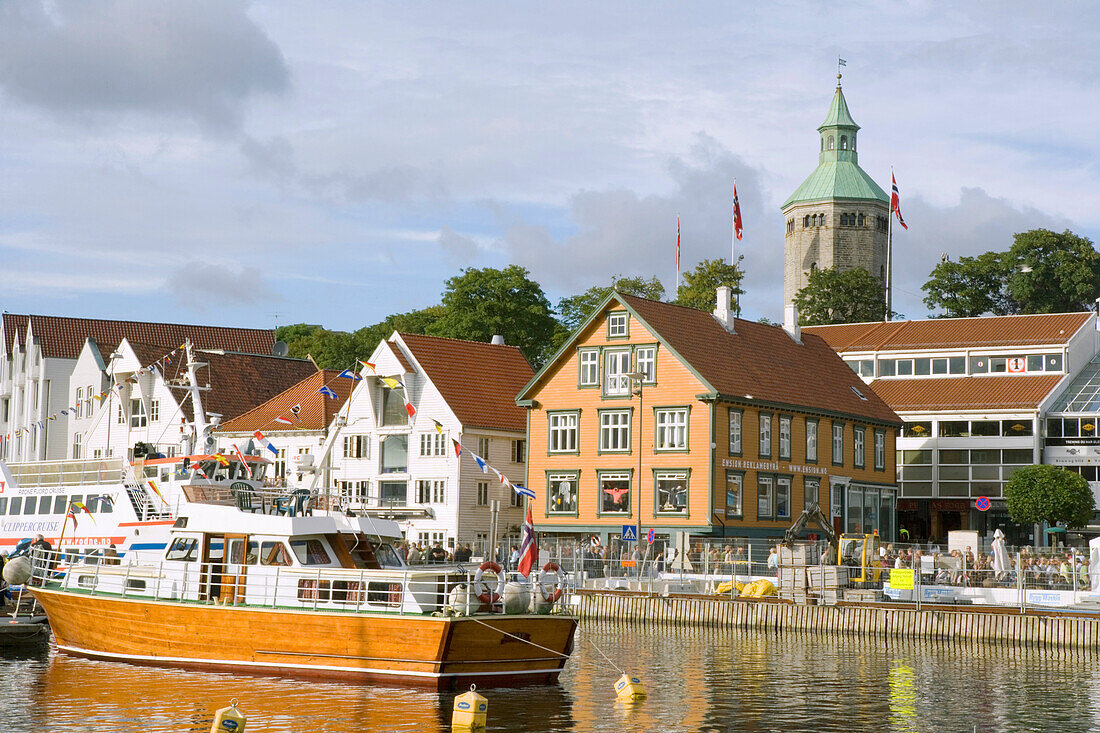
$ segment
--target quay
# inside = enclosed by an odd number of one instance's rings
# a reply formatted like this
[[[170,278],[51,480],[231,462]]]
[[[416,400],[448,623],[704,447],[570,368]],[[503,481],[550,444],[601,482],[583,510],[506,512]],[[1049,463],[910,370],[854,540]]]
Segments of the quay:
[[[581,620],[595,620],[611,624],[657,626],[690,626],[746,629],[767,632],[824,635],[864,635],[893,640],[927,640],[955,644],[983,642],[1030,649],[1077,649],[1100,652],[1100,613],[1084,613],[1028,608],[1022,613],[1019,608],[922,604],[921,610],[895,603],[838,603],[834,605],[802,605],[774,598],[744,599],[710,595],[678,594],[660,595],[624,590],[611,591],[578,589],[572,599]]]

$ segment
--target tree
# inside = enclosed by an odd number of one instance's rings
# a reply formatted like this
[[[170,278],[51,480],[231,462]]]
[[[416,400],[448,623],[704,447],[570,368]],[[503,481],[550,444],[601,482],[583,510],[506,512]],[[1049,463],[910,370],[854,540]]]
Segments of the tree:
[[[498,334],[508,343],[519,347],[532,365],[540,365],[551,349],[557,325],[548,300],[539,284],[530,279],[528,270],[515,264],[502,269],[486,268],[468,268],[447,281],[442,300],[443,313],[427,329],[430,335],[485,341]]]
[[[880,321],[885,319],[885,286],[862,267],[845,271],[839,271],[833,268],[811,270],[806,286],[793,297],[798,310],[799,320],[802,325],[820,325]]]
[[[988,312],[997,315],[1086,311],[1100,293],[1100,257],[1090,240],[1067,231],[1060,234],[1044,229],[1014,234],[1014,242],[1006,252],[987,252],[976,257],[962,257],[956,262],[941,262],[932,272],[922,288],[927,294],[924,301],[929,308],[940,309],[949,317],[978,316]]]
[[[1032,465],[1017,470],[1005,486],[1005,497],[1010,517],[1014,522],[1029,524],[1044,522],[1049,524],[1062,523],[1071,528],[1084,526],[1092,519],[1095,509],[1095,501],[1087,481],[1079,474],[1053,465]]]
[[[736,264],[728,264],[723,258],[713,260],[705,259],[696,265],[695,270],[683,273],[684,283],[678,286],[675,303],[705,311],[713,311],[717,304],[717,287],[726,286],[731,287],[731,296],[734,296],[731,306],[736,316],[740,314],[740,308],[736,296],[743,294],[741,284],[744,273]]]
[[[647,280],[639,276],[627,277],[617,275],[612,278],[610,285],[595,285],[580,294],[560,299],[557,308],[560,323],[566,328],[567,334],[577,329],[595,309],[614,289],[627,294],[654,300],[661,300],[665,294],[664,287],[655,276]]]
[[[443,312],[443,305],[434,305],[420,310],[416,310],[401,314],[392,314],[379,323],[361,328],[354,332],[354,336],[358,344],[362,347],[364,358],[372,352],[379,342],[390,337],[394,331],[416,334],[427,334],[428,330],[441,316]]]

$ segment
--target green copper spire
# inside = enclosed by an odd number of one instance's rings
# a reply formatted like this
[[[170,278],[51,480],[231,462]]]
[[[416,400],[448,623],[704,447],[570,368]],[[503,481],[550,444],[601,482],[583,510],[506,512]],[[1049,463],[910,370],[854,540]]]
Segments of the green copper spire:
[[[819,133],[828,127],[842,127],[860,129],[851,116],[839,81],[834,96],[825,120],[818,129]]]

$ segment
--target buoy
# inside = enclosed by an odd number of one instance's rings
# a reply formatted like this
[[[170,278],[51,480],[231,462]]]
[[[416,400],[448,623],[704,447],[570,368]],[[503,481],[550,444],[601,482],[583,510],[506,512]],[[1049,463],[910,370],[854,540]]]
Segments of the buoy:
[[[625,673],[615,682],[615,689],[617,697],[624,700],[641,700],[647,697],[646,693],[640,679]]]
[[[216,712],[210,733],[243,733],[245,729],[246,718],[237,707],[238,699],[232,699],[229,707],[220,709]]]
[[[3,577],[9,584],[14,586],[25,585],[32,575],[32,564],[31,559],[25,556],[22,556],[8,561],[3,568]]]
[[[455,698],[452,719],[452,728],[462,730],[477,730],[486,728],[487,708],[487,699],[476,692],[476,685],[471,685],[469,691]]]

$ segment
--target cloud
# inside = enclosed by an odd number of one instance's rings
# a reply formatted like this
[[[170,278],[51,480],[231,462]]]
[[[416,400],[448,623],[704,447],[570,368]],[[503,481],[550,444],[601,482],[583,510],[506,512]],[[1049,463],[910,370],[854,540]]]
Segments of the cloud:
[[[246,267],[234,272],[222,266],[192,262],[178,269],[163,283],[168,293],[179,306],[201,311],[218,309],[227,304],[236,305],[254,305],[280,299],[278,292],[264,281],[260,269],[253,267]]]
[[[238,0],[111,0],[95,3],[76,0],[6,3],[0,6],[0,85],[12,96],[66,119],[94,114],[132,112],[189,117],[209,128],[224,130],[238,127],[245,99],[256,93],[280,93],[289,86],[288,72],[279,48],[247,15],[247,6]]]
[[[443,250],[457,261],[464,263],[470,262],[478,253],[478,244],[474,239],[458,234],[450,226],[444,226],[439,232],[438,243]]]

